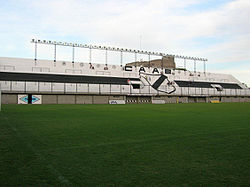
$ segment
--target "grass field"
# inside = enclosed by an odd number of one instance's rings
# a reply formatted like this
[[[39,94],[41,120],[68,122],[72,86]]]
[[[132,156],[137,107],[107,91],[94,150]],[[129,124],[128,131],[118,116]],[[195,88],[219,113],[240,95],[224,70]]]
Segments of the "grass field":
[[[224,103],[222,104],[177,104],[155,105],[4,105],[0,117],[0,186],[38,186],[57,185],[121,186],[250,186],[250,103]]]

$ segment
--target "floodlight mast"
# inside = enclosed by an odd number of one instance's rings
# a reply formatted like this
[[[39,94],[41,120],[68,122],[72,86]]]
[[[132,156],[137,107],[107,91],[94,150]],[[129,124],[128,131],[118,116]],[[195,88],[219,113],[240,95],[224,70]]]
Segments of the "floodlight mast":
[[[37,44],[55,45],[55,54],[56,52],[56,45],[63,46],[68,46],[73,48],[72,56],[72,60],[74,63],[74,49],[75,47],[82,48],[88,48],[90,51],[90,58],[89,60],[91,64],[91,50],[94,49],[110,51],[116,51],[120,52],[121,56],[121,66],[122,64],[122,58],[123,52],[130,53],[134,53],[135,55],[135,60],[137,60],[137,54],[141,54],[148,55],[149,57],[149,61],[151,55],[153,56],[170,57],[182,59],[186,60],[203,61],[204,63],[204,73],[205,71],[205,62],[208,61],[207,59],[203,58],[194,57],[177,55],[168,54],[156,52],[151,52],[140,50],[129,49],[123,48],[114,47],[100,46],[94,45],[80,44],[74,43],[76,44],[65,42],[59,42],[47,40],[33,39],[32,38],[31,43],[35,43],[35,62],[37,59]],[[54,60],[56,60],[56,54],[53,55],[55,56]]]

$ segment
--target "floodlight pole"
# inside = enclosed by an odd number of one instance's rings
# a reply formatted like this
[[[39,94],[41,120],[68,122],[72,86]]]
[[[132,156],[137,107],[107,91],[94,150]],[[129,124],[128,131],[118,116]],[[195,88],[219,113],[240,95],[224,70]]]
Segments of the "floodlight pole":
[[[135,66],[139,65],[137,63],[137,53],[135,51]]]
[[[107,67],[108,55],[108,50],[106,48],[105,53],[105,64]]]
[[[161,63],[161,69],[163,72],[163,58],[162,56]]]
[[[147,68],[150,68],[150,54],[148,54],[148,58],[149,64],[148,62],[149,67]]]
[[[35,60],[34,58],[36,64],[37,60],[37,42],[35,42]]]
[[[194,60],[194,73],[196,73],[196,60]]]
[[[120,65],[122,68],[123,60],[123,53],[124,52],[120,51],[121,52],[120,56],[121,54],[121,60],[120,58],[121,62],[120,60]]]
[[[203,63],[204,67],[204,74],[206,74],[206,61],[204,59]]]
[[[73,44],[72,51],[72,63],[74,63],[74,59],[75,53],[74,46]]]
[[[92,50],[90,45],[89,50],[89,62],[91,65],[92,57],[91,59],[92,55],[92,53],[91,49]]]
[[[56,43],[54,46],[54,62],[56,62]]]

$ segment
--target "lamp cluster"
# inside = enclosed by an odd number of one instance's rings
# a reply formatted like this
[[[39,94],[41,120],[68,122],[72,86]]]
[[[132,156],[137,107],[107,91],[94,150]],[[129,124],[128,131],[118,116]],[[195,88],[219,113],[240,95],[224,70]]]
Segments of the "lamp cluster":
[[[114,47],[101,46],[93,45],[81,44],[64,42],[60,42],[48,40],[32,39],[31,42],[32,43],[46,44],[53,45],[67,46],[83,48],[95,49],[104,50],[115,51],[133,53],[149,55],[162,56],[164,56],[178,58],[182,59],[195,60],[202,61],[206,61],[208,60],[204,58],[192,57],[179,55],[175,55],[158,52],[154,52],[139,50],[130,49]]]

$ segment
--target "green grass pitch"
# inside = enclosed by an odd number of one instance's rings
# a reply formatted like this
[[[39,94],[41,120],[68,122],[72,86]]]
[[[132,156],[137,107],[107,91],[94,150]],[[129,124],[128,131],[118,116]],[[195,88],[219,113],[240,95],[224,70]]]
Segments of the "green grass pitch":
[[[207,104],[198,104],[134,105],[3,105],[0,115],[0,186],[71,186],[75,185],[94,186],[250,186],[250,103],[233,103]]]

